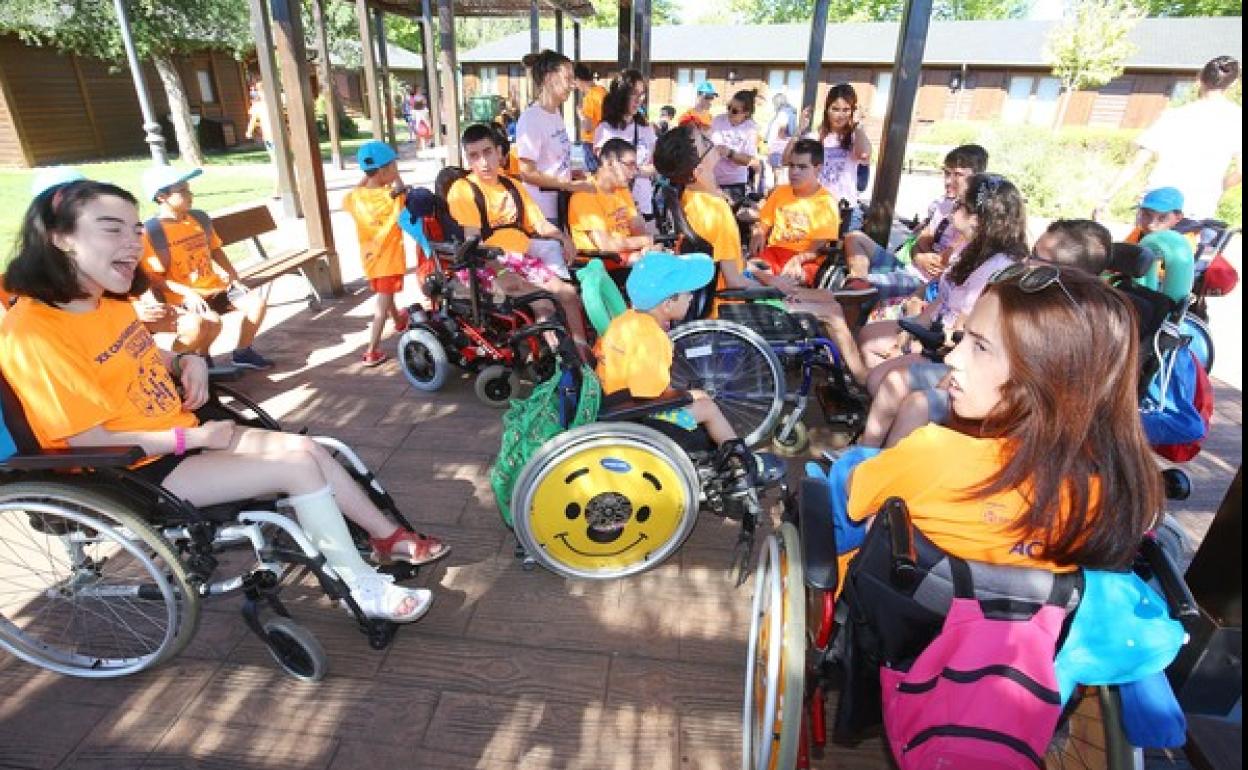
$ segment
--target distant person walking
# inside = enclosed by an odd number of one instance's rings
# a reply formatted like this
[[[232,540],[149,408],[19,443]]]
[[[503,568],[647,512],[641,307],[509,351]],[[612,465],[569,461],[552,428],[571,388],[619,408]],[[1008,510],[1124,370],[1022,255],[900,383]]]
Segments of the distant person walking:
[[[1094,219],[1099,217],[1118,193],[1155,157],[1156,164],[1144,189],[1151,190],[1172,186],[1182,192],[1185,202],[1185,215],[1198,220],[1215,216],[1220,199],[1226,190],[1239,184],[1242,179],[1242,109],[1227,98],[1226,91],[1240,78],[1240,62],[1229,56],[1220,56],[1206,63],[1200,74],[1198,98],[1194,103],[1164,111],[1154,124],[1136,138],[1137,152],[1129,165],[1123,169],[1093,212]]]

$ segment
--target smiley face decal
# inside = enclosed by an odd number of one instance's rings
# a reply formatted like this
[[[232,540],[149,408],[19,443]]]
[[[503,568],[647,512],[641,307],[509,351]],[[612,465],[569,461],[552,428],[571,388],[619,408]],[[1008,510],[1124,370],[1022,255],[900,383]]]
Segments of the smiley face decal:
[[[528,514],[533,537],[546,556],[577,573],[628,573],[649,566],[665,556],[688,532],[686,517],[691,516],[688,495],[676,466],[649,447],[618,444],[587,446],[561,457],[539,478]]]

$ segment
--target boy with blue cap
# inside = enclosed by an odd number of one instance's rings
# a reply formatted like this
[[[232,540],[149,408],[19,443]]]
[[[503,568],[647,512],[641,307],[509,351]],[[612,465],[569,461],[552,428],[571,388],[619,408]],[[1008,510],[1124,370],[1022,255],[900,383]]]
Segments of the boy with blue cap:
[[[705,130],[710,130],[712,120],[711,109],[714,101],[718,96],[716,89],[710,81],[703,81],[696,87],[696,96],[694,106],[682,114],[677,124],[682,125],[688,122],[694,122]]]
[[[1174,229],[1183,220],[1184,196],[1176,187],[1160,187],[1147,192],[1141,201],[1137,214],[1136,227],[1126,239],[1127,243],[1135,243],[1157,255],[1159,260],[1145,277],[1139,280],[1140,284],[1155,291],[1160,291],[1175,302],[1183,302],[1191,292],[1194,282],[1195,245],[1199,231],[1187,237]]]
[[[674,348],[668,334],[671,324],[684,318],[689,309],[693,292],[707,285],[715,275],[714,262],[705,254],[677,255],[665,252],[647,252],[633,267],[625,285],[632,308],[613,319],[598,344],[598,374],[604,395],[604,407],[614,399],[634,398],[643,399],[659,397],[669,389]],[[703,426],[715,444],[727,450],[727,454],[748,460],[748,453],[732,426],[712,399],[700,389],[688,392],[694,401],[686,407],[662,411],[652,415],[652,419],[673,424],[687,431]],[[751,462],[743,462],[744,468],[753,467]]]
[[[193,208],[193,197],[188,182],[203,173],[201,169],[182,170],[163,165],[150,167],[143,175],[144,196],[159,205],[158,214],[144,223],[142,267],[151,280],[154,296],[178,312],[174,352],[192,352],[208,358],[210,346],[222,329],[221,316],[236,309],[244,313],[237,343],[230,362],[237,368],[266,369],[273,367],[272,362],[253,349],[252,343],[265,317],[268,302],[264,292],[249,290],[223,249],[221,240],[214,231],[211,218],[206,212]]]
[[[387,317],[392,318],[397,332],[403,332],[408,326],[407,312],[396,307],[395,296],[403,288],[406,260],[399,221],[405,202],[405,188],[398,172],[396,152],[384,142],[372,140],[359,147],[356,159],[365,176],[344,198],[343,207],[354,219],[360,247],[360,257],[370,288],[377,297],[368,347],[362,359],[366,366],[377,366],[388,358],[378,347]]]

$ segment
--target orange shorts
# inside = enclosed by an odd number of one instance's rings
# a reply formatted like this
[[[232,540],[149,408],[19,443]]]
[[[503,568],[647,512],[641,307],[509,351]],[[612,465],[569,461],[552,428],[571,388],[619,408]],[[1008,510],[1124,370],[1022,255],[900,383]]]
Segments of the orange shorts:
[[[768,246],[758,256],[771,267],[773,274],[779,275],[785,266],[796,253],[780,246]],[[811,286],[821,264],[820,260],[814,260],[803,264],[803,285]]]
[[[374,293],[395,294],[402,290],[404,283],[404,275],[391,275],[368,279],[369,287]]]

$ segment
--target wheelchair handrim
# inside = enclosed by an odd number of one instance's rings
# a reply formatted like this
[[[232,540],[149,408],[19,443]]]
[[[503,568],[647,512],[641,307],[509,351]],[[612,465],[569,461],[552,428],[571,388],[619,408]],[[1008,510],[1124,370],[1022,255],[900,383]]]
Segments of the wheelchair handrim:
[[[513,521],[519,542],[533,558],[550,570],[569,577],[592,579],[611,579],[635,574],[662,562],[684,542],[695,524],[698,512],[699,482],[691,461],[674,442],[649,427],[624,423],[593,423],[557,436],[537,451],[521,471],[512,496]],[[590,542],[589,524],[597,512],[614,504],[629,512],[617,533]],[[573,517],[571,505],[579,506]],[[643,519],[643,508],[650,509]]]

